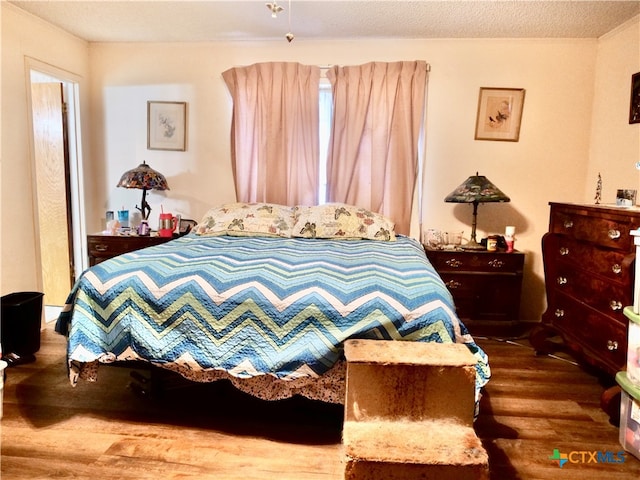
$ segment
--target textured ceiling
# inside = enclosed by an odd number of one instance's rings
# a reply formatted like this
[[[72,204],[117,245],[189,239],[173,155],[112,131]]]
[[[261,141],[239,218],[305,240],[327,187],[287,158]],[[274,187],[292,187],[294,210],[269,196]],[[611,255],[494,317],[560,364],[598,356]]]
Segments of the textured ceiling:
[[[598,38],[640,13],[640,0],[613,1],[557,0],[530,1],[526,0],[477,0],[369,1],[359,0],[345,1],[281,0],[276,3],[286,9],[273,19],[264,1],[230,1],[208,0],[193,1],[147,0],[55,0],[43,1],[32,0],[9,2],[79,37],[92,42],[203,42],[207,41],[284,39],[284,35],[291,30],[297,42],[309,39],[389,38]]]

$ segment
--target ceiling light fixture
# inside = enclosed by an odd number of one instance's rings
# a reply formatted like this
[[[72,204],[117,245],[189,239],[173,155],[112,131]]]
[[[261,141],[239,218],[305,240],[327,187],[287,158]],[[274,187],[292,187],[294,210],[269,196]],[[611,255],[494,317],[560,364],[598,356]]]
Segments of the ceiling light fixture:
[[[285,9],[281,6],[276,3],[278,2],[273,1],[275,2],[269,2],[265,4],[267,8],[271,11],[271,14],[272,18],[277,18],[277,14],[284,10]]]
[[[289,0],[288,18],[289,26],[289,31],[285,36],[285,37],[290,44],[294,38],[293,32],[292,34],[291,31],[291,0]]]

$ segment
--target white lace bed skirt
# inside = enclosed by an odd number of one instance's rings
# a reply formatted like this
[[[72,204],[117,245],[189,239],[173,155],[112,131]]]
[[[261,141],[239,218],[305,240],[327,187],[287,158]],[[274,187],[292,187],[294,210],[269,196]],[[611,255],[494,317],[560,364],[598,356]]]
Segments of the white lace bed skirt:
[[[263,400],[280,400],[300,395],[310,399],[336,404],[343,404],[345,396],[346,363],[342,360],[320,377],[302,377],[291,380],[282,380],[270,375],[262,375],[249,378],[238,378],[225,371],[217,370],[193,370],[177,364],[166,364],[160,367],[177,373],[189,380],[201,383],[208,383],[220,380],[229,380],[237,389]],[[105,358],[100,361],[79,364],[72,361],[70,365],[70,376],[71,382],[74,386],[79,379],[94,382],[98,380],[98,369],[101,364],[111,364],[114,360]]]

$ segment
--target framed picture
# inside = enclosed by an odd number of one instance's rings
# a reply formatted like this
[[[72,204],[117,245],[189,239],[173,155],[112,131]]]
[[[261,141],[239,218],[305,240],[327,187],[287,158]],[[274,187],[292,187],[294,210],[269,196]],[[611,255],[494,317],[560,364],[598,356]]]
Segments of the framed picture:
[[[631,89],[630,110],[629,123],[631,124],[640,123],[640,72],[639,72],[632,75]]]
[[[475,136],[475,140],[515,141],[519,141],[520,127],[525,93],[525,89],[507,88],[496,88],[480,87]]]
[[[147,101],[147,149],[152,150],[163,150],[186,151],[186,102]]]
[[[616,197],[616,206],[631,206],[635,205],[636,201],[636,195],[637,191],[634,189],[618,189]]]

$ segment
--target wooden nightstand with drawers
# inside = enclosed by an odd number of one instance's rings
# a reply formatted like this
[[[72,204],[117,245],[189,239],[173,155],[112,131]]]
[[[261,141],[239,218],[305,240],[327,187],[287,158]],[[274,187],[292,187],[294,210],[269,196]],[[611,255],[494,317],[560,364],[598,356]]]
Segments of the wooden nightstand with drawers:
[[[522,279],[525,253],[516,251],[509,253],[499,251],[495,252],[470,250],[433,249],[425,247],[427,257],[441,277],[453,296],[457,314],[472,334],[501,335],[515,335],[518,325]]]
[[[89,265],[92,266],[115,256],[148,247],[165,243],[176,237],[143,236],[91,234],[87,236],[87,245],[88,249]]]

